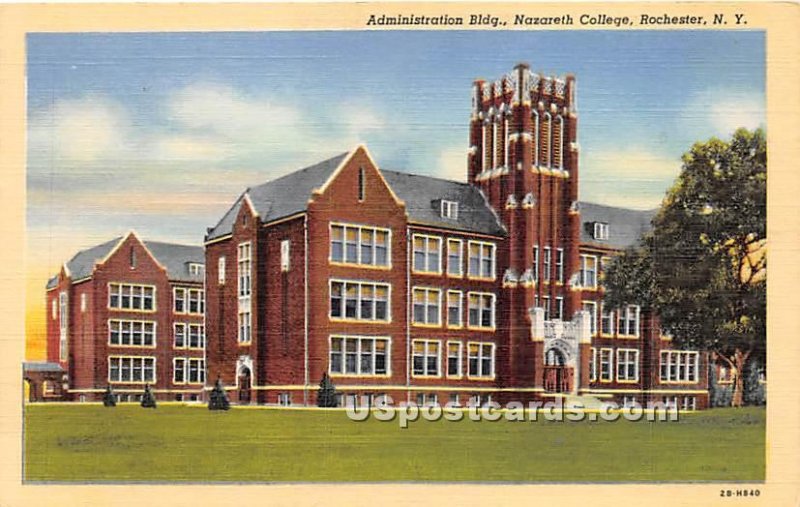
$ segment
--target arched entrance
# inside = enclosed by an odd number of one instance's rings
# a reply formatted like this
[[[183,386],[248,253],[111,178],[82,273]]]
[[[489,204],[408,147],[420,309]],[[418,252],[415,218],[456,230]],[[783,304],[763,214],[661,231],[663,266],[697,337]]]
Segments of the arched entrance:
[[[543,386],[546,392],[567,393],[572,391],[573,383],[573,368],[568,365],[568,358],[564,351],[558,347],[554,346],[546,350],[545,354],[545,358]]]
[[[238,399],[240,404],[249,404],[251,400],[251,372],[250,368],[246,366],[242,366],[239,371],[238,378]]]

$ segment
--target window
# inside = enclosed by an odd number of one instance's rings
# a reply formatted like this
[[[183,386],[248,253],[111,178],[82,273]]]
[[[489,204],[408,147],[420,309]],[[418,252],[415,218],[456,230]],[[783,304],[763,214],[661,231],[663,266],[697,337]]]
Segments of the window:
[[[129,250],[129,264],[131,269],[135,269],[137,264],[136,254],[135,250],[133,246],[131,246]]]
[[[451,328],[459,328],[463,326],[462,314],[463,312],[462,291],[447,291],[447,326]]]
[[[421,288],[415,287],[413,290],[413,323],[418,324],[436,326],[440,326],[440,304],[441,294],[439,289],[431,288]]]
[[[447,342],[447,377],[462,377],[462,342],[451,342]]]
[[[609,224],[601,222],[595,222],[594,225],[593,238],[597,240],[607,240],[609,237]]]
[[[563,248],[556,248],[556,279],[558,283],[564,283],[564,252]]]
[[[365,169],[360,166],[358,174],[358,201],[365,201],[365,190],[366,184]]]
[[[412,372],[414,376],[432,376],[436,377],[440,376],[440,342],[436,340],[412,340],[412,361],[413,367]]]
[[[478,378],[494,378],[494,365],[495,361],[494,354],[494,344],[482,342],[468,342],[468,376]]]
[[[61,292],[59,295],[59,356],[61,361],[66,361],[68,357],[68,296],[66,292]]]
[[[185,383],[186,379],[186,358],[173,358],[173,383],[178,384]]]
[[[597,303],[593,301],[582,301],[582,310],[588,312],[590,316],[590,332],[592,336],[595,336],[597,332]]]
[[[109,309],[151,311],[155,309],[155,287],[151,286],[116,283],[109,283]]]
[[[87,306],[87,295],[86,293],[82,293],[80,299],[80,309],[82,313],[86,312]]]
[[[200,384],[205,383],[205,360],[197,358],[189,358],[188,361],[188,377],[187,382],[190,383]]]
[[[470,328],[478,328],[493,329],[495,326],[495,295],[491,293],[484,293],[470,292],[468,295],[468,324]]]
[[[469,267],[469,276],[472,278],[491,279],[495,279],[495,245],[492,243],[473,241],[468,241]]]
[[[330,257],[330,262],[367,266],[388,266],[390,261],[390,254],[389,243],[390,233],[389,229],[353,225],[331,224],[330,231],[331,244]]]
[[[246,242],[238,244],[237,255],[238,279],[238,342],[241,344],[248,344],[252,341],[251,292],[251,242]]]
[[[291,393],[279,393],[278,400],[278,404],[281,406],[291,406],[292,402],[291,397]]]
[[[458,203],[453,201],[443,200],[441,202],[441,217],[454,220],[458,220]]]
[[[607,311],[605,304],[601,304],[601,334],[605,336],[614,336],[614,311]]]
[[[661,351],[660,356],[660,379],[662,382],[677,383],[681,382],[688,383],[695,383],[698,381],[699,361],[699,353],[688,351]]]
[[[544,320],[551,320],[551,310],[550,297],[548,296],[543,296],[542,299],[542,307],[544,311]]]
[[[619,335],[632,336],[639,337],[639,318],[640,310],[638,305],[630,305],[618,311],[618,331]]]
[[[155,372],[155,357],[150,357],[110,356],[108,359],[109,369],[108,382],[143,383],[154,383],[156,379]]]
[[[449,399],[448,404],[453,407],[459,407],[461,406],[460,399],[460,395],[457,393],[449,393],[448,398]]]
[[[224,285],[226,280],[226,260],[225,256],[221,256],[218,260],[218,285]]]
[[[182,348],[186,347],[186,324],[182,323],[174,323],[174,335],[173,348]]]
[[[438,237],[413,234],[413,271],[421,273],[441,274],[441,238]]]
[[[551,264],[551,247],[545,246],[543,249],[543,269],[542,276],[545,281],[549,281],[552,277]]]
[[[173,384],[180,384],[188,383],[197,384],[201,384],[205,383],[206,374],[205,367],[205,360],[201,358],[173,358]]]
[[[696,410],[696,396],[686,396],[682,398],[682,404],[681,408],[685,411],[692,411]]]
[[[638,364],[639,350],[635,349],[617,349],[617,381],[628,382],[635,382],[639,380],[639,366]]]
[[[612,379],[613,364],[612,363],[613,360],[612,355],[613,350],[609,348],[601,348],[600,351],[600,382],[610,382]]]
[[[597,289],[597,257],[592,255],[580,255],[580,286],[587,289]]]
[[[331,336],[330,343],[329,369],[330,375],[387,375],[389,362],[389,338],[346,336],[337,336]]]
[[[288,272],[290,268],[290,240],[282,240],[280,246],[280,266],[282,272]]]
[[[438,405],[438,395],[429,393],[418,393],[416,398],[418,406],[434,406]]]
[[[331,280],[330,285],[330,311],[329,315],[332,320],[339,319],[348,319],[368,321],[382,321],[386,322],[390,321],[389,306],[390,285],[377,283],[342,281]]]
[[[555,313],[555,319],[563,320],[564,316],[564,298],[559,296],[555,298],[556,307],[555,308],[556,312]]]
[[[636,397],[634,396],[623,396],[623,408],[630,408],[636,406],[637,402],[636,401]]]
[[[186,289],[182,288],[174,288],[174,313],[186,313]]]
[[[56,298],[53,298],[51,302],[51,316],[52,320],[56,320],[57,318],[57,308],[58,306]]]
[[[463,275],[462,260],[463,241],[459,239],[447,239],[447,247],[448,261],[447,270],[448,276],[455,277],[460,277]]]
[[[533,281],[538,283],[539,277],[539,246],[536,244],[533,248]]]
[[[112,346],[151,347],[155,347],[156,335],[156,323],[152,321],[124,320],[117,320],[113,319],[108,321],[109,337],[108,344]]]
[[[199,263],[190,263],[189,266],[189,271],[190,275],[200,276],[204,274],[204,265]]]
[[[594,347],[591,348],[591,353],[589,365],[590,378],[590,382],[595,382],[597,379],[597,349]]]
[[[190,348],[201,349],[205,348],[205,330],[203,324],[188,324],[188,347]]]

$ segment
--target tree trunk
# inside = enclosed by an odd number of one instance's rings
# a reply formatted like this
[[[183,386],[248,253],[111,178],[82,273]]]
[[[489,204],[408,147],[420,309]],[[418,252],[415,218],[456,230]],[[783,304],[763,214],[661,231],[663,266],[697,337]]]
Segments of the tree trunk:
[[[750,351],[744,352],[740,349],[736,349],[732,358],[733,372],[734,377],[733,390],[731,401],[731,407],[739,408],[743,406],[744,382],[743,372],[746,361],[750,354]]]

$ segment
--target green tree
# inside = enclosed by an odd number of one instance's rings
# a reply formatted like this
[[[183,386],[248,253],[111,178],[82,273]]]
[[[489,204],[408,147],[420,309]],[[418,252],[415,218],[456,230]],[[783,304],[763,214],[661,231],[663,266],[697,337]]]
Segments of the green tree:
[[[156,408],[157,406],[156,400],[152,391],[149,384],[145,384],[145,390],[143,394],[141,402],[141,406],[145,408]]]
[[[220,379],[217,379],[213,388],[209,394],[209,402],[208,406],[209,410],[230,410],[230,403]]]
[[[106,407],[116,407],[116,397],[114,394],[110,385],[108,385],[104,393],[103,398],[103,405]]]
[[[684,155],[681,173],[665,198],[653,221],[653,230],[643,237],[640,244],[625,251],[611,263],[605,279],[607,303],[612,306],[639,303],[656,311],[664,328],[670,332],[678,345],[716,352],[717,356],[727,363],[733,372],[732,406],[742,406],[744,368],[750,358],[763,358],[766,346],[766,143],[763,131],[738,129],[728,143],[715,138],[703,143],[697,143]]]
[[[336,388],[327,373],[323,373],[322,379],[319,385],[320,387],[318,392],[317,403],[318,407],[325,408],[337,407],[336,392]]]

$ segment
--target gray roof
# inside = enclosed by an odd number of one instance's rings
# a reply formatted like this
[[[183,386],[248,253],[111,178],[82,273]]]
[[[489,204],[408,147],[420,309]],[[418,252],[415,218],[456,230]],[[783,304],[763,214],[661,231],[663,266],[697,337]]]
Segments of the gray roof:
[[[206,239],[211,240],[231,233],[233,224],[237,216],[245,194],[248,195],[262,222],[268,222],[304,211],[314,189],[321,187],[346,157],[347,152],[257,186],[248,188],[223,217],[218,224],[209,231]]]
[[[400,172],[380,170],[384,177],[399,199],[405,201],[410,218],[412,222],[452,229],[483,233],[493,235],[504,235],[505,231],[480,191],[469,184]],[[217,225],[209,230],[206,239],[212,240],[231,233],[233,224],[240,210],[245,194],[249,197],[262,222],[268,222],[305,211],[313,190],[322,187],[349,153],[346,152],[329,159],[260,185],[247,189],[221,219]],[[438,203],[442,198],[459,202],[458,220],[442,219]]]
[[[579,206],[581,221],[581,244],[617,249],[624,249],[637,243],[643,234],[652,229],[651,221],[657,210],[636,210],[584,202],[580,202]],[[609,224],[609,240],[598,240],[593,238],[594,222],[601,222]]]
[[[27,371],[60,372],[64,371],[62,367],[58,363],[48,362],[23,362],[23,371]]]
[[[381,172],[389,185],[399,198],[404,201],[411,221],[420,224],[499,236],[504,236],[506,231],[481,191],[470,184],[443,179],[401,172],[385,170]],[[450,200],[458,203],[458,214],[455,220],[441,217],[440,200]]]
[[[195,263],[204,264],[204,249],[200,246],[192,246],[150,241],[144,241],[145,245],[158,261],[167,268],[168,278],[175,281],[203,282],[203,275],[190,275],[189,270],[189,263]],[[84,279],[92,275],[95,264],[107,256],[125,237],[121,236],[101,244],[81,251],[74,255],[66,264],[73,281]],[[47,281],[47,288],[51,289],[57,285],[58,277],[56,276]]]

